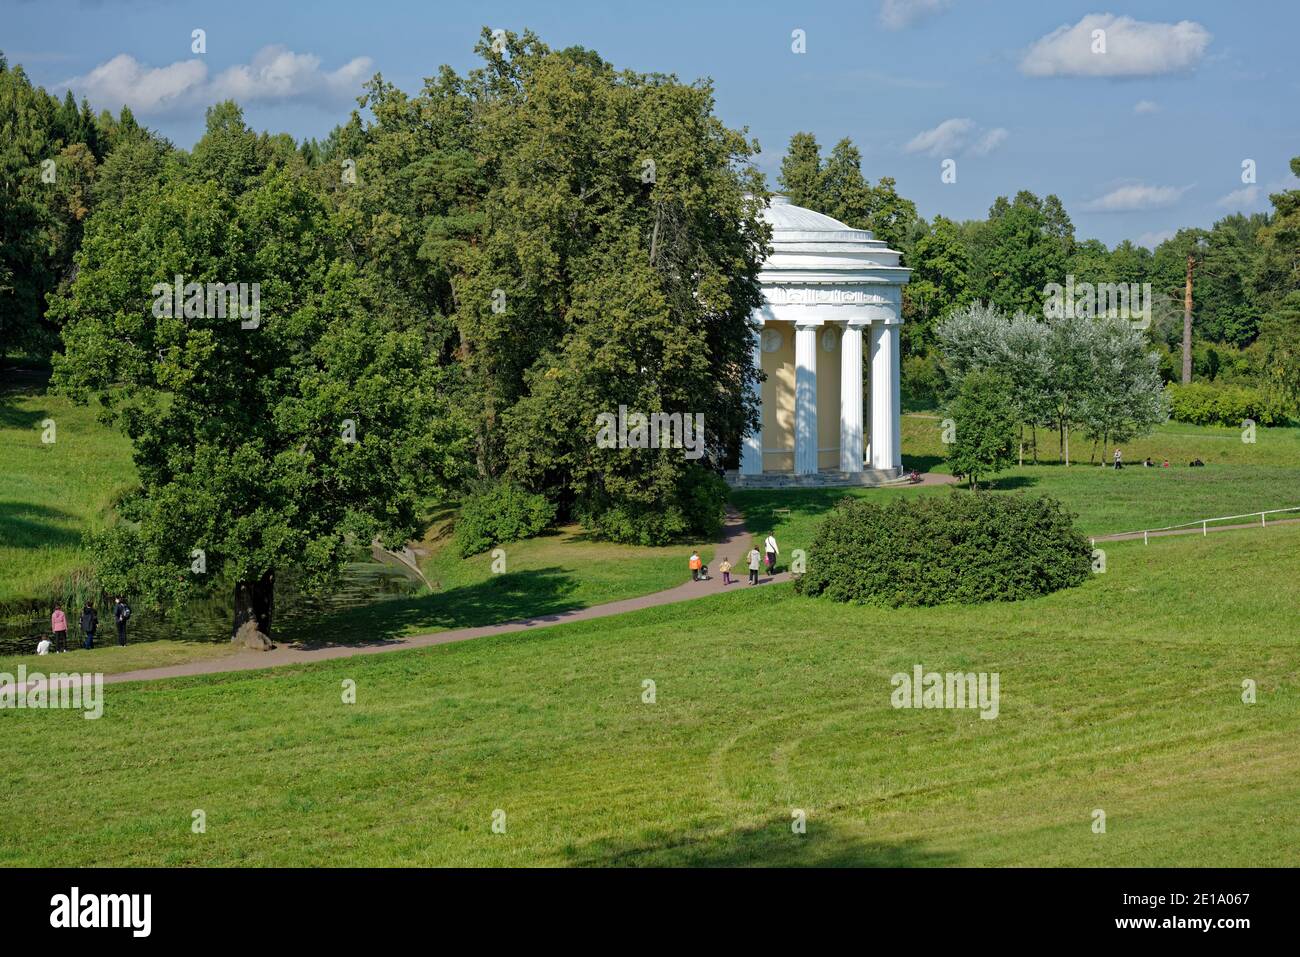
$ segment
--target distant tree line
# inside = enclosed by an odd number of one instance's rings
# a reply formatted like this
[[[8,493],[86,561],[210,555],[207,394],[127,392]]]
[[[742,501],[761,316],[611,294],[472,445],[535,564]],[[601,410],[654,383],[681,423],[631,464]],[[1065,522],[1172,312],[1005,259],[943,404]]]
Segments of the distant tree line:
[[[1147,340],[1158,357],[1160,377],[1168,383],[1180,379],[1184,289],[1188,256],[1194,260],[1192,360],[1195,381],[1255,391],[1266,414],[1300,415],[1300,189],[1271,195],[1271,213],[1231,214],[1207,229],[1183,228],[1151,250],[1126,240],[1110,248],[1096,239],[1080,240],[1062,203],[1054,194],[1041,198],[1028,191],[995,200],[985,219],[958,222],[940,215],[927,222],[884,175],[872,186],[862,173],[860,153],[850,140],[841,140],[825,158],[811,133],[799,133],[792,137],[781,167],[780,185],[793,201],[873,232],[902,252],[913,273],[904,295],[904,399],[933,404],[950,392],[938,347],[938,329],[943,318],[979,301],[1004,314],[1044,318],[1044,288],[1072,276],[1075,284],[1150,284],[1154,300]],[[1300,177],[1300,159],[1291,160],[1291,170]]]

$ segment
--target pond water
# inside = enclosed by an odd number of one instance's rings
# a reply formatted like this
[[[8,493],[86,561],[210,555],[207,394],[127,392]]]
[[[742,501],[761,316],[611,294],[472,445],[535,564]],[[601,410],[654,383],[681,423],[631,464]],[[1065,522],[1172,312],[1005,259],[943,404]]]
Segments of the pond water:
[[[422,588],[392,567],[372,562],[357,562],[346,565],[340,584],[323,597],[311,597],[296,591],[290,578],[277,581],[273,625],[276,632],[327,623],[331,614],[371,603],[418,594]],[[224,589],[222,594],[188,603],[179,609],[157,612],[133,602],[128,632],[128,643],[162,640],[229,641],[233,614],[233,589]],[[49,610],[34,609],[29,616],[20,616],[0,623],[0,654],[34,653],[38,641],[49,633]],[[98,608],[100,624],[96,639],[97,647],[116,643],[116,631],[109,604]],[[78,625],[80,609],[66,604],[69,648],[80,646],[82,639]]]

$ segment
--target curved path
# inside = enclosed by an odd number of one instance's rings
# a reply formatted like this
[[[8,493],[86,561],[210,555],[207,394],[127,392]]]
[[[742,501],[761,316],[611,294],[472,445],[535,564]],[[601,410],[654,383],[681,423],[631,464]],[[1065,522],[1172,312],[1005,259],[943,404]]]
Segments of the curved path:
[[[673,588],[632,598],[531,618],[511,620],[491,625],[446,630],[436,633],[362,643],[327,644],[313,647],[280,646],[269,652],[242,651],[223,657],[106,675],[102,678],[105,684],[133,681],[148,681],[196,675],[255,670],[376,653],[446,644],[494,635],[526,631],[568,622],[601,618],[641,609],[692,600],[723,591],[722,578],[718,575],[707,581],[687,581]],[[746,555],[749,549],[751,536],[740,513],[729,507],[720,540],[715,547],[715,554]],[[948,484],[956,481],[951,476],[923,472],[920,485]],[[760,584],[778,583],[790,580],[789,572],[761,577]],[[747,588],[747,572],[743,568],[731,588]],[[28,682],[29,689],[38,683]]]
[[[447,630],[441,632],[364,643],[332,644],[310,647],[280,646],[269,652],[243,651],[224,657],[107,675],[103,679],[105,684],[132,681],[147,681],[186,676],[261,669],[457,642],[486,636],[532,630],[561,623],[607,617],[644,608],[692,600],[725,590],[719,574],[709,580],[697,582],[689,580],[673,588],[637,597],[532,618],[512,620],[491,625]],[[750,535],[740,514],[729,508],[715,553],[743,555],[749,550]],[[787,581],[789,572],[760,578],[760,584]],[[732,588],[749,587],[746,582],[747,573],[742,572],[738,583],[733,579]]]

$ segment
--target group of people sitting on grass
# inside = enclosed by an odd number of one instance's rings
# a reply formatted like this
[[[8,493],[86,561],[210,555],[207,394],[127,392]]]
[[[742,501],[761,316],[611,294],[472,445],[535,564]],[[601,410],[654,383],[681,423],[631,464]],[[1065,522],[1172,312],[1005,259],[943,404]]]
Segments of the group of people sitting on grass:
[[[1113,457],[1113,467],[1117,470],[1123,468],[1122,453],[1120,449],[1116,448]],[[1197,457],[1187,464],[1191,467],[1204,467],[1205,463]],[[1148,455],[1142,463],[1144,467],[1156,467],[1152,460]],[[1170,468],[1170,462],[1168,458],[1164,458],[1161,468]]]
[[[759,584],[759,574],[761,563],[765,561],[768,575],[774,575],[779,548],[773,534],[769,534],[765,540],[762,554],[756,546],[752,547],[746,558],[749,574],[749,584],[754,585]],[[693,581],[709,580],[708,566],[704,564],[697,549],[690,555],[689,566]],[[734,566],[727,555],[719,565],[723,587],[732,584],[731,572]]]
[[[37,646],[37,655],[67,652],[67,617],[60,603],[56,602],[51,617],[51,636],[41,638]],[[83,637],[82,647],[87,650],[93,649],[98,626],[98,614],[92,602],[87,600],[82,610],[79,623]],[[113,615],[117,629],[118,646],[126,646],[127,623],[131,616],[131,608],[124,597],[118,596],[113,599]]]

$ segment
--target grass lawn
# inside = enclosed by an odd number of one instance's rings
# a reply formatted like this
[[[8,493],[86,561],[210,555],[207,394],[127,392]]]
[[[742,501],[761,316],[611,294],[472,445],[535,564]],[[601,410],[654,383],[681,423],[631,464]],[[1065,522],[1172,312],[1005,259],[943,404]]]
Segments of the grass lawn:
[[[127,438],[98,424],[93,407],[77,407],[67,400],[29,390],[0,393],[0,561],[0,606],[21,599],[46,598],[49,585],[88,563],[81,536],[105,526],[113,499],[136,480]],[[44,420],[54,419],[55,442],[43,443]]]
[[[577,526],[562,527],[532,539],[505,545],[505,573],[494,573],[492,552],[460,559],[451,547],[451,512],[445,511],[436,519],[418,546],[429,553],[421,568],[436,590],[413,597],[393,598],[335,613],[320,627],[299,623],[282,631],[277,638],[288,641],[366,641],[490,624],[517,618],[541,616],[647,594],[677,586],[689,578],[688,561],[691,546],[637,547],[593,540]],[[712,566],[713,546],[699,545],[701,557]]]
[[[1148,455],[1157,464],[1168,458],[1172,467],[1185,468],[1191,460],[1198,458],[1210,465],[1300,466],[1300,427],[1256,428],[1254,443],[1243,442],[1242,430],[1211,426],[1198,426],[1172,421],[1160,426],[1150,435],[1120,445],[1127,465],[1139,465]],[[942,415],[938,413],[917,413],[902,416],[902,442],[905,464],[923,471],[946,471],[946,448],[942,442]],[[1038,434],[1040,463],[1059,463],[1057,433],[1039,429]],[[1073,435],[1071,447],[1071,463],[1087,466],[1093,453],[1091,444],[1080,435]],[[1026,461],[1030,460],[1031,433],[1026,433]],[[1101,462],[1098,448],[1096,465]],[[1113,453],[1113,443],[1107,457]]]
[[[794,596],[788,586],[748,587],[678,606],[521,634],[279,670],[107,687],[104,718],[90,723],[67,711],[0,711],[0,862],[11,865],[677,864],[1094,865],[1300,865],[1300,672],[1293,643],[1300,590],[1300,527],[1111,545],[1107,573],[1065,592],[1016,604],[893,610],[841,606]],[[1000,673],[1000,716],[986,721],[973,711],[893,709],[889,678],[919,663],[928,669]],[[791,834],[792,809],[807,811],[807,835]],[[343,679],[356,680],[357,704],[340,703]],[[1242,703],[1241,684],[1257,681],[1258,704]],[[643,679],[656,681],[657,703],[642,703]],[[1092,812],[1106,811],[1107,833],[1092,833]],[[190,831],[195,809],[206,812],[206,834]],[[496,809],[506,812],[506,834],[491,832]]]
[[[1055,496],[1077,515],[1077,524],[1086,535],[1098,535],[1160,527],[1256,510],[1300,506],[1300,464],[1294,467],[1230,465],[1175,469],[1126,468],[1120,471],[1084,466],[1044,466],[1015,468],[1000,476],[992,485],[996,493],[1022,492]],[[749,529],[757,535],[774,528],[782,549],[808,548],[822,516],[846,495],[883,502],[902,496],[970,493],[947,486],[919,486],[902,488],[737,490],[732,493],[733,502],[746,516]]]
[[[1134,531],[1265,509],[1300,506],[1300,429],[1259,429],[1255,445],[1241,443],[1239,431],[1168,423],[1147,439],[1125,446],[1128,467],[1119,471],[1085,463],[1066,466],[1056,463],[1011,468],[993,482],[994,491],[1053,495],[1077,514],[1079,527],[1089,536]],[[746,516],[749,529],[757,535],[774,529],[783,549],[807,548],[824,513],[847,494],[879,501],[910,495],[953,494],[947,486],[911,488],[742,490],[733,493],[733,502]],[[912,414],[903,418],[904,464],[929,471],[946,472],[938,418]],[[1170,458],[1171,468],[1143,468],[1140,463],[1147,454],[1157,461]],[[1197,455],[1207,462],[1206,468],[1188,468],[1186,463]],[[1220,450],[1215,456],[1203,451],[1209,446]]]
[[[89,651],[81,649],[78,635],[69,635],[69,652],[60,655],[38,656],[34,654],[0,656],[0,672],[15,674],[21,664],[30,672],[69,671],[99,673],[106,675],[117,674],[147,668],[160,667],[225,656],[233,653],[229,642],[162,640],[116,647],[114,637],[106,630],[101,633],[94,649]]]

